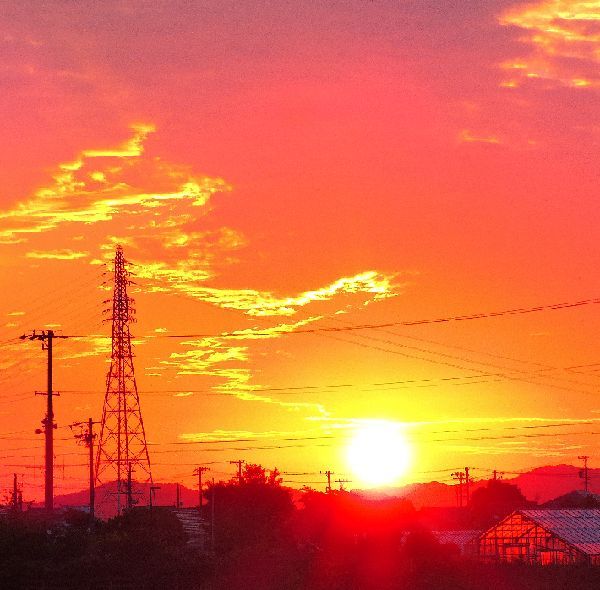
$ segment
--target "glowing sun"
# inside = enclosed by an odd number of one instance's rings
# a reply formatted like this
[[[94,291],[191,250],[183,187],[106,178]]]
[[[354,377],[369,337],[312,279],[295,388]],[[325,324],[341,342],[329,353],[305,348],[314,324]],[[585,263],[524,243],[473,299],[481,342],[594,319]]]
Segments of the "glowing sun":
[[[347,454],[348,463],[356,482],[360,485],[374,487],[388,485],[398,481],[407,471],[411,462],[411,447],[403,435],[398,425],[391,422],[381,421],[373,421],[360,426],[356,431],[348,447]]]

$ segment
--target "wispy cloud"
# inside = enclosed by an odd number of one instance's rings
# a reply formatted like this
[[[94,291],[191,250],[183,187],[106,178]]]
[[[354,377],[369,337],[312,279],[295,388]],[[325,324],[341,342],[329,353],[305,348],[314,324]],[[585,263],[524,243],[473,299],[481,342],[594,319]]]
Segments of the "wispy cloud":
[[[338,295],[364,293],[374,300],[378,300],[397,296],[396,287],[393,283],[394,275],[385,274],[374,271],[363,272],[353,276],[340,278],[323,287],[290,296],[279,296],[271,292],[248,289],[229,289],[208,287],[198,283],[210,278],[210,273],[195,260],[178,261],[174,267],[160,262],[149,264],[140,269],[138,276],[147,279],[150,289],[161,291],[175,291],[226,309],[239,310],[250,316],[289,316],[294,314],[301,308],[316,302],[328,301]]]
[[[52,177],[52,183],[37,190],[32,198],[22,202],[8,211],[0,212],[0,239],[4,243],[18,243],[26,240],[34,234],[45,233],[65,224],[76,225],[80,232],[82,226],[112,221],[118,218],[131,218],[131,214],[146,214],[143,227],[149,228],[156,211],[161,210],[166,221],[173,211],[173,204],[184,203],[192,207],[204,207],[214,193],[230,190],[224,181],[195,175],[183,166],[171,165],[159,159],[142,159],[144,138],[154,129],[152,125],[132,124],[132,137],[121,146],[115,149],[85,150],[73,161],[60,164]]]
[[[510,71],[513,86],[517,84],[516,79],[539,79],[548,80],[575,88],[600,88],[600,0],[543,0],[532,4],[518,5],[504,13],[500,18],[500,24],[516,26],[526,32],[522,39],[529,45],[532,51],[520,60],[503,64],[504,69]]]
[[[202,219],[211,212],[213,194],[230,192],[230,186],[222,179],[199,175],[184,165],[171,163],[147,152],[145,142],[155,126],[142,123],[131,125],[131,137],[116,147],[83,149],[75,159],[58,165],[49,182],[37,190],[31,197],[0,213],[0,243],[28,242],[30,247],[23,254],[27,259],[73,261],[86,258],[92,266],[111,261],[116,243],[127,246],[127,256],[135,265],[136,280],[145,293],[164,293],[175,294],[267,321],[269,317],[293,316],[304,310],[303,316],[296,321],[245,329],[215,338],[189,340],[156,367],[147,368],[149,376],[159,376],[170,371],[182,376],[209,376],[219,392],[245,400],[279,405],[294,410],[304,408],[322,415],[327,414],[321,404],[279,401],[257,391],[261,386],[253,383],[248,341],[281,337],[340,309],[352,301],[360,304],[394,297],[400,292],[394,274],[371,270],[332,279],[325,284],[290,294],[278,293],[268,289],[218,287],[211,283],[223,265],[236,263],[231,253],[247,247],[247,237],[231,226],[203,228]],[[68,358],[74,359],[106,353],[106,342],[90,340]],[[52,250],[39,247],[48,243],[49,234],[52,238]]]
[[[58,250],[52,250],[38,251],[36,250],[28,252],[24,255],[28,258],[37,259],[71,260],[85,258],[89,256],[89,252],[76,251],[68,249],[62,249]]]
[[[496,144],[500,144],[501,142],[500,138],[494,135],[490,134],[475,133],[475,132],[465,129],[460,132],[459,137],[459,141],[465,143],[479,143]]]

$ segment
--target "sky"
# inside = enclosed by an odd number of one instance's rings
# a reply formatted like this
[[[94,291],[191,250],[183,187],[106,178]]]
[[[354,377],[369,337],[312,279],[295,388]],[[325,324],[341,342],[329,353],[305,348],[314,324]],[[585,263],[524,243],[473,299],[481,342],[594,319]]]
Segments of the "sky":
[[[18,340],[19,335],[49,328],[70,338],[56,341],[54,356],[57,494],[86,487],[85,450],[77,446],[68,424],[101,416],[110,352],[110,325],[104,321],[116,244],[122,245],[135,281],[134,361],[154,480],[194,483],[194,465],[209,465],[208,477],[229,478],[238,459],[280,469],[288,485],[323,487],[327,468],[361,488],[347,456],[353,439],[373,425],[403,433],[406,449],[383,448],[378,459],[381,470],[408,453],[410,466],[393,484],[432,480],[447,481],[457,467],[471,466],[473,478],[488,478],[492,469],[516,471],[553,463],[579,464],[577,456],[598,454],[600,427],[598,334],[600,327],[598,150],[600,142],[600,1],[590,0],[462,2],[338,0],[209,2],[110,0],[88,2],[5,0],[0,17],[0,281],[0,367],[0,487],[9,487],[17,471],[29,498],[43,497],[43,440],[33,433],[44,413],[45,357],[38,342]]]

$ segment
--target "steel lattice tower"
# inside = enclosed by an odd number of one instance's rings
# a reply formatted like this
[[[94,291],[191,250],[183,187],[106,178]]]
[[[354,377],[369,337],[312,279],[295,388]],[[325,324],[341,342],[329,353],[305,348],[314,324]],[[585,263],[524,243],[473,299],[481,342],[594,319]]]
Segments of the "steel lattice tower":
[[[122,512],[122,495],[127,494],[127,507],[132,506],[131,473],[137,471],[137,480],[144,480],[152,484],[150,463],[134,370],[131,341],[130,326],[135,320],[134,300],[127,295],[127,288],[131,283],[122,247],[117,246],[114,264],[114,292],[112,302],[112,342],[111,364],[106,379],[106,387],[96,463],[95,477],[96,485],[116,480],[117,514]]]

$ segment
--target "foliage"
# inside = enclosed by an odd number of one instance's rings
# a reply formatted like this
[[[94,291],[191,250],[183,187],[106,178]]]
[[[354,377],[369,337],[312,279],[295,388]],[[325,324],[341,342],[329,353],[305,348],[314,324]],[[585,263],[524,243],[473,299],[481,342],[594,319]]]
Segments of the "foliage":
[[[469,505],[473,527],[485,529],[497,522],[515,510],[529,507],[533,504],[528,501],[517,486],[498,480],[490,480],[486,487],[480,488],[474,491]]]
[[[220,482],[209,486],[205,492],[208,502],[205,514],[212,514],[214,504],[215,534],[215,545],[218,552],[228,552],[248,546],[257,545],[274,544],[286,540],[287,523],[294,509],[290,491],[282,487],[279,472],[275,469],[269,473],[259,465],[247,464],[244,468],[241,482],[235,479],[227,483]]]

